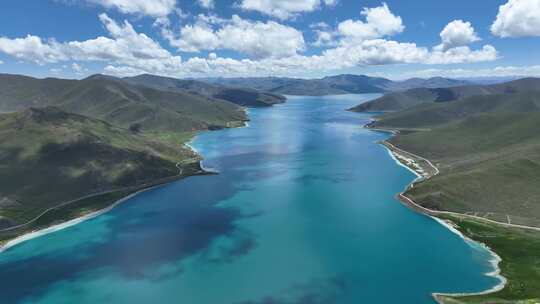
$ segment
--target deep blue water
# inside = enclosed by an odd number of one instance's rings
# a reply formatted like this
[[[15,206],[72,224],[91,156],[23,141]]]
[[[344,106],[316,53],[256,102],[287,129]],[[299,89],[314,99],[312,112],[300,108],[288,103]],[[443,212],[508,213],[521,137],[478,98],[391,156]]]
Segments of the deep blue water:
[[[106,214],[72,227],[20,244],[0,254],[0,303],[129,303],[260,304],[385,303],[416,304],[433,303],[431,292],[468,292],[484,290],[498,284],[497,280],[483,274],[492,270],[489,253],[480,246],[468,243],[429,217],[418,214],[401,205],[393,196],[415,178],[411,172],[395,163],[383,147],[376,143],[389,135],[362,129],[370,116],[343,110],[375,96],[369,94],[321,97],[293,97],[284,105],[250,111],[250,127],[202,133],[193,144],[206,158],[204,165],[221,171],[219,175],[193,177],[141,193]]]

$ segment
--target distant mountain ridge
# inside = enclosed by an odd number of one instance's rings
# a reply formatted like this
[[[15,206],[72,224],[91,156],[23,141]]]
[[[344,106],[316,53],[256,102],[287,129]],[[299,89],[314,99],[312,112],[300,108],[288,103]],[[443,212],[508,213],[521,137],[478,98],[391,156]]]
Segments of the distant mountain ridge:
[[[362,75],[342,74],[343,75],[330,76],[318,79],[305,79],[281,77],[223,78],[203,78],[199,80],[209,83],[233,87],[243,87],[256,89],[279,94],[290,95],[309,95],[311,96],[341,94],[382,93],[392,91],[406,90],[411,88],[428,87],[432,88],[439,87],[447,87],[471,84],[473,83],[463,80],[457,80],[440,77],[435,77],[426,79],[418,78],[414,78],[402,81],[393,81],[385,78]]]
[[[404,91],[394,92],[389,93],[377,99],[364,103],[350,109],[356,112],[389,112],[402,110],[422,104],[427,103],[448,102],[474,96],[517,93],[540,90],[540,78],[525,78],[508,82],[489,85],[471,85],[442,88],[417,88]]]
[[[122,78],[127,82],[133,84],[146,86],[158,89],[178,91],[179,92],[188,92],[197,95],[224,100],[243,106],[250,107],[264,107],[285,102],[286,98],[282,95],[269,93],[249,88],[230,88],[222,86],[191,79],[181,79],[159,76],[148,74],[143,74],[136,76]]]

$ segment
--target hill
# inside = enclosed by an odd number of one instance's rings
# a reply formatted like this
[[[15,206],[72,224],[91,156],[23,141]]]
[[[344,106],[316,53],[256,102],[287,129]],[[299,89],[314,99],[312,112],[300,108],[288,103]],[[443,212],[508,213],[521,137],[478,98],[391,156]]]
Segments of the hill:
[[[417,184],[405,194],[416,202],[431,209],[473,214],[499,221],[540,227],[540,143],[540,112],[504,113],[499,112],[479,115],[440,126],[427,131],[402,134],[389,141],[402,149],[430,159],[441,170],[439,174],[426,181]]]
[[[393,81],[387,85],[387,90],[392,91],[401,91],[410,89],[415,88],[443,88],[460,86],[471,85],[472,82],[465,80],[459,80],[441,77],[426,78],[428,79],[420,78],[412,78],[401,81]]]
[[[190,150],[180,145],[181,142],[164,141],[148,134],[143,134],[116,127],[108,123],[76,114],[67,113],[55,107],[28,108],[14,113],[0,114],[0,181],[0,229],[25,222],[51,207],[83,196],[125,187],[135,187],[154,182],[164,178],[178,177],[180,173],[187,174],[199,170],[198,162],[199,158]]]
[[[352,108],[351,111],[360,112],[381,112],[398,111],[421,104],[428,103],[432,103],[449,102],[473,96],[482,95],[505,94],[509,94],[527,92],[540,90],[540,79],[536,78],[524,78],[518,80],[492,85],[472,85],[444,88],[421,88],[413,89],[401,92],[392,92],[372,101],[364,103]]]
[[[438,102],[434,103],[422,103],[397,112],[388,113],[378,117],[378,119],[369,126],[401,129],[404,128],[429,128],[485,113],[524,113],[540,111],[540,92],[528,92],[508,94],[503,94],[483,95],[473,96],[451,102],[445,103]]]
[[[143,74],[138,76],[122,78],[127,82],[132,84],[141,85],[164,90],[171,90],[176,92],[200,95],[211,98],[219,99],[231,102],[241,106],[250,107],[264,107],[285,102],[286,98],[280,95],[265,92],[254,89],[244,88],[230,88],[219,85],[211,84],[195,80],[186,80],[147,74]]]
[[[389,140],[396,147],[431,160],[441,172],[428,180],[418,183],[405,194],[421,205],[432,209],[476,214],[500,221],[540,226],[540,205],[536,204],[540,199],[540,193],[537,186],[540,181],[540,90],[535,85],[540,83],[540,79],[523,79],[506,83],[484,87],[484,91],[496,92],[493,94],[472,96],[449,102],[439,102],[421,103],[400,111],[380,115],[369,126],[373,128],[398,129],[401,133]]]
[[[426,79],[416,78],[403,81],[394,81],[384,78],[359,75],[344,74],[316,79],[302,79],[296,78],[274,77],[234,78],[207,78],[202,80],[209,83],[223,85],[231,87],[245,87],[279,94],[290,95],[307,95],[316,96],[321,95],[344,94],[377,93],[381,93],[391,91],[403,90],[420,87],[447,87],[457,85],[469,84],[469,82],[438,77]]]
[[[7,112],[20,110],[31,106],[38,107],[55,106],[67,111],[103,120],[118,126],[126,128],[133,127],[146,131],[179,132],[207,129],[224,128],[242,124],[247,118],[241,108],[229,102],[184,92],[169,91],[134,85],[120,79],[108,76],[95,75],[82,80],[39,79],[18,75],[0,74],[0,111]]]

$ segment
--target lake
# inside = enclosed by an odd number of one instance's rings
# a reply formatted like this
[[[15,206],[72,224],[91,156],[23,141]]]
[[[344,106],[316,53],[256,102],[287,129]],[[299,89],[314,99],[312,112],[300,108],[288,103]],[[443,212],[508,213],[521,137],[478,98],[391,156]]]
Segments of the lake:
[[[476,243],[467,242],[433,219],[410,210],[395,199],[395,194],[403,190],[417,176],[397,163],[378,142],[390,135],[361,128],[370,119],[370,115],[347,112],[347,108],[373,98],[378,95],[345,95],[318,97],[290,97],[286,104],[249,111],[251,121],[248,127],[201,133],[192,144],[205,157],[204,166],[220,171],[218,175],[192,177],[140,193],[107,213],[77,225],[17,245],[0,254],[0,303],[124,303],[265,304],[380,303],[435,303],[430,295],[434,292],[472,292],[485,290],[499,284],[498,279],[485,275],[493,270],[491,253]]]

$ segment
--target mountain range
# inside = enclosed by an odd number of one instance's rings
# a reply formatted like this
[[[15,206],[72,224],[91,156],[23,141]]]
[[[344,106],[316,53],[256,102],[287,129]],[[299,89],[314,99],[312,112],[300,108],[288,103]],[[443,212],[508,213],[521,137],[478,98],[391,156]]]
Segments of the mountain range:
[[[442,103],[457,100],[474,96],[487,96],[497,94],[507,94],[534,91],[538,89],[540,82],[539,78],[525,78],[517,80],[490,85],[470,85],[441,88],[418,88],[402,91],[389,93],[372,101],[364,103],[350,109],[356,112],[391,112],[405,109],[422,104],[437,103]]]
[[[401,81],[394,81],[384,78],[361,75],[356,75],[344,74],[342,75],[330,76],[318,79],[306,79],[279,77],[228,78],[205,78],[199,80],[213,84],[221,85],[231,87],[237,87],[250,88],[279,94],[290,95],[309,95],[313,96],[339,94],[380,93],[403,90],[420,87],[433,88],[447,87],[471,84],[472,83],[467,81],[436,77],[426,79],[420,78],[413,78]]]

